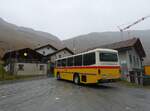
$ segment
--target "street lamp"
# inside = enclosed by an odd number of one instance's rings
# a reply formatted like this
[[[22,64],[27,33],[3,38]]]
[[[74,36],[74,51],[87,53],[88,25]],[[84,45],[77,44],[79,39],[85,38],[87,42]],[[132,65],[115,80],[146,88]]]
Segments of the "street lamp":
[[[24,53],[25,58],[28,54],[26,53]]]

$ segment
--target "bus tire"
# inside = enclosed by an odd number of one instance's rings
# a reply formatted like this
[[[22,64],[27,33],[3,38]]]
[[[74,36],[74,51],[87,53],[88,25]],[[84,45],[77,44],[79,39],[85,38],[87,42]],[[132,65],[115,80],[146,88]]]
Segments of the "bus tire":
[[[61,73],[57,73],[57,77],[56,75],[57,80],[60,80],[61,79],[60,74]]]
[[[75,74],[73,80],[74,83],[78,85],[80,84],[80,78],[78,74]]]

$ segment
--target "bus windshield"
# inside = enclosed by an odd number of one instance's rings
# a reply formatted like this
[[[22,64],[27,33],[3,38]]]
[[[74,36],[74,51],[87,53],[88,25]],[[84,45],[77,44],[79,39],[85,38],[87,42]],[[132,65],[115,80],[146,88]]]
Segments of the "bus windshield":
[[[100,61],[105,62],[117,62],[118,60],[118,58],[117,53],[105,52],[100,52],[99,55]]]

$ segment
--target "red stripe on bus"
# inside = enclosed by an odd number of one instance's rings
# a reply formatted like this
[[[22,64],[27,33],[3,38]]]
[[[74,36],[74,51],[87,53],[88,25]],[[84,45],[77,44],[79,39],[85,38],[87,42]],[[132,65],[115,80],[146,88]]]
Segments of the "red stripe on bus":
[[[109,69],[113,69],[120,68],[120,66],[76,66],[70,67],[66,66],[68,67],[56,67],[56,69],[72,69],[76,68],[74,69],[81,68],[81,69],[84,68],[100,68]]]

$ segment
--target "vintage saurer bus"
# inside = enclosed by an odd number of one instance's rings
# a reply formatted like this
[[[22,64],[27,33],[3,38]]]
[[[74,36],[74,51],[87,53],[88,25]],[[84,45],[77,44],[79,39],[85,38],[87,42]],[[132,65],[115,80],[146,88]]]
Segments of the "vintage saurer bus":
[[[54,74],[55,72],[55,76],[57,79],[58,80],[62,79],[72,81],[76,84],[85,83],[83,84],[95,83],[99,83],[99,82],[103,83],[108,82],[112,82],[119,79],[121,77],[120,74],[120,68],[118,56],[118,51],[110,49],[102,49],[98,48],[98,49],[91,50],[86,52],[70,56],[58,59],[56,59],[55,64],[56,64]]]

